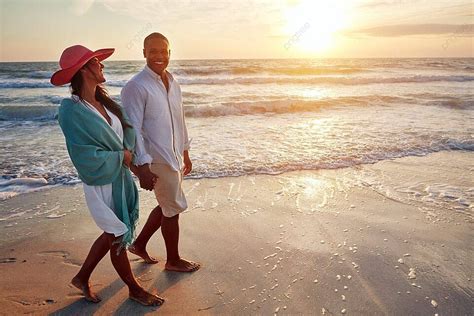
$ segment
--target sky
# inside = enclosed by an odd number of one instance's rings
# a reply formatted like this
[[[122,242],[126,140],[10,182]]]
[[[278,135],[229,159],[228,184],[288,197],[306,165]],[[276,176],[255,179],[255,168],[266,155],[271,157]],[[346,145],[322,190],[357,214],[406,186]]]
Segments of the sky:
[[[343,0],[162,0],[0,0],[0,61],[57,61],[64,48],[77,44],[81,44],[93,50],[109,47],[117,48],[110,60],[139,60],[143,58],[142,49],[144,37],[153,32],[161,32],[170,39],[172,59],[304,58],[443,57],[474,57],[474,2],[470,0]]]

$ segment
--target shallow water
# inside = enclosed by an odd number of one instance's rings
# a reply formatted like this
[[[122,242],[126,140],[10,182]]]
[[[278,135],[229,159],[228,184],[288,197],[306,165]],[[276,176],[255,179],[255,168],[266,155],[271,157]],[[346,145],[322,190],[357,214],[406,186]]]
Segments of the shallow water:
[[[371,163],[399,157],[424,155],[434,152],[455,150],[474,151],[474,129],[472,125],[474,117],[474,59],[344,59],[340,60],[257,60],[173,61],[169,68],[181,83],[189,133],[193,139],[191,153],[194,164],[193,178],[232,176],[255,174],[276,174],[288,171],[339,168]],[[61,132],[56,121],[57,107],[61,99],[68,95],[68,87],[51,87],[48,78],[57,67],[55,63],[0,63],[0,200],[51,185],[75,183],[79,180],[68,157]],[[118,102],[121,86],[144,66],[140,61],[106,62],[105,70],[109,92]],[[428,198],[449,192],[462,202],[463,193],[457,193],[456,188],[439,189],[449,184],[442,183],[429,189]],[[415,186],[406,190],[423,193],[428,189]]]

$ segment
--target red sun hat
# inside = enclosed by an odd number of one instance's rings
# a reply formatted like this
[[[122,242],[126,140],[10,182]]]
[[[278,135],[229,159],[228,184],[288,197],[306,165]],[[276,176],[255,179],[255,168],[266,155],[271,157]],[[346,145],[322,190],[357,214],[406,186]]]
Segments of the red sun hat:
[[[94,52],[85,47],[81,45],[75,45],[65,49],[62,54],[59,61],[59,65],[61,69],[55,72],[52,76],[50,80],[51,83],[56,86],[60,86],[69,83],[78,70],[82,68],[87,62],[93,58],[96,58],[100,61],[104,60],[114,53],[115,48],[110,48],[100,49]]]

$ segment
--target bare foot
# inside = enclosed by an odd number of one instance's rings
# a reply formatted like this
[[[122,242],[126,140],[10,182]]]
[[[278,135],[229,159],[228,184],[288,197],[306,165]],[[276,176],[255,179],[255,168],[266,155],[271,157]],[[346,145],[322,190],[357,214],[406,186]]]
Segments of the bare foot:
[[[158,263],[158,260],[150,256],[149,255],[145,249],[142,250],[137,248],[133,245],[128,248],[128,251],[144,259],[145,263],[150,264],[154,264]]]
[[[164,299],[156,295],[152,294],[142,289],[139,290],[133,292],[133,294],[130,290],[129,294],[129,298],[143,305],[148,306],[160,306],[164,303]]]
[[[165,265],[165,269],[169,271],[182,272],[194,272],[198,270],[201,266],[200,264],[195,262],[189,261],[185,259],[180,258],[178,261],[174,262],[167,262]]]
[[[81,290],[86,300],[91,302],[96,303],[100,302],[101,300],[96,294],[91,291],[89,282],[85,283],[82,281],[76,276],[71,280],[71,284],[80,290]]]

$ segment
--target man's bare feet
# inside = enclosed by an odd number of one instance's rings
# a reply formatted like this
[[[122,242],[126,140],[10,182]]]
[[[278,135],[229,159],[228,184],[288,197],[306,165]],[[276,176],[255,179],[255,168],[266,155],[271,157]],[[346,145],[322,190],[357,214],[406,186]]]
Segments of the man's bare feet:
[[[198,270],[201,266],[200,264],[195,262],[189,261],[185,259],[180,258],[178,261],[174,262],[167,262],[165,265],[165,270],[179,272],[194,272]]]
[[[132,292],[130,290],[129,294],[129,298],[143,305],[148,306],[160,306],[164,303],[164,299],[156,295],[152,294],[142,289]]]
[[[154,264],[158,263],[158,260],[150,256],[149,255],[145,249],[139,249],[133,245],[128,248],[128,251],[144,259],[145,263],[150,264]]]
[[[91,291],[89,282],[84,282],[81,280],[76,276],[71,280],[71,284],[80,290],[81,290],[86,300],[91,302],[96,303],[100,302],[101,300],[96,294]]]

